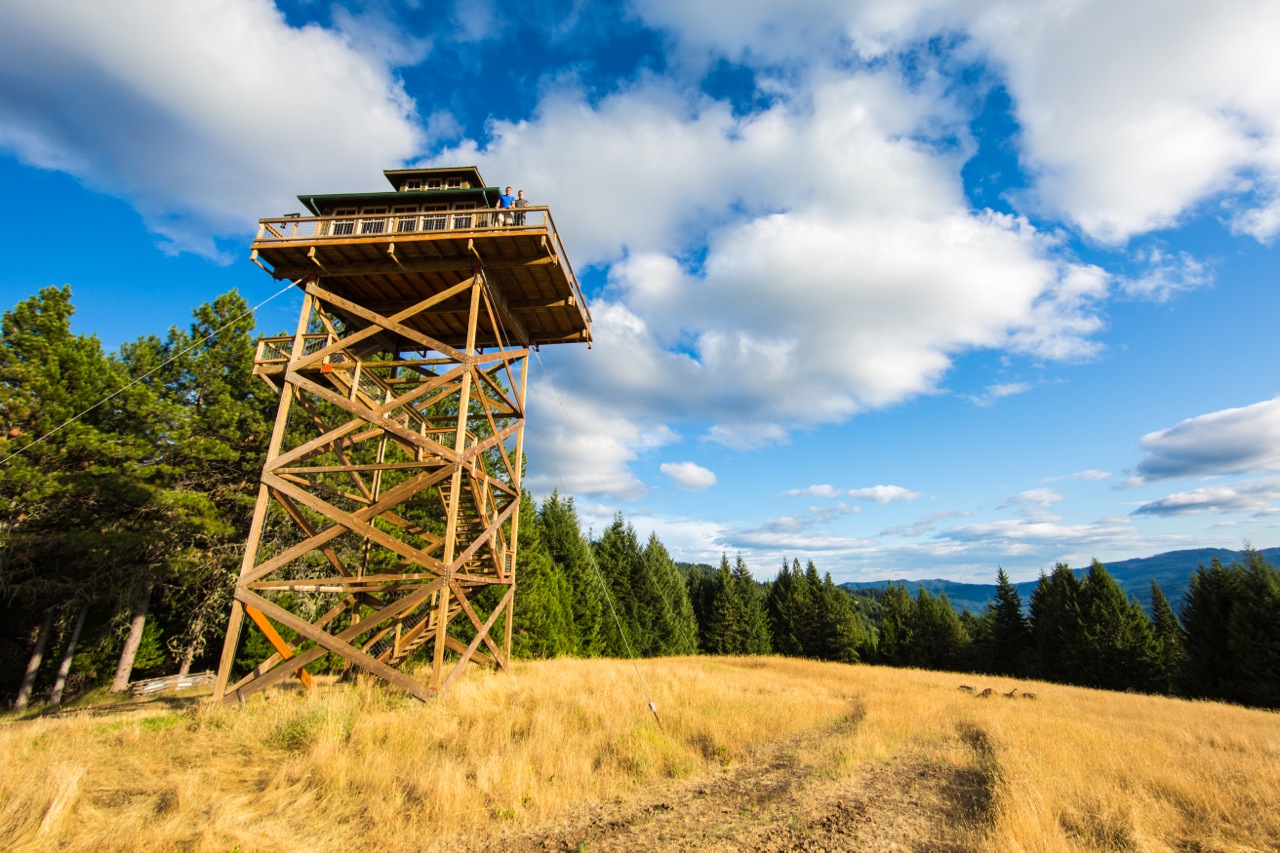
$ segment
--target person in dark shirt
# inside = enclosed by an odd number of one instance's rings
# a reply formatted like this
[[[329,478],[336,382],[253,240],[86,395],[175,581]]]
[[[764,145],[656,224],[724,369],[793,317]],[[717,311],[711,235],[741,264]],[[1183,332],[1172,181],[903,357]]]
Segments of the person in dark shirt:
[[[515,209],[530,207],[530,203],[527,199],[523,190],[518,190],[518,196],[512,205]],[[525,212],[522,210],[517,210],[514,214],[514,225],[525,225]]]

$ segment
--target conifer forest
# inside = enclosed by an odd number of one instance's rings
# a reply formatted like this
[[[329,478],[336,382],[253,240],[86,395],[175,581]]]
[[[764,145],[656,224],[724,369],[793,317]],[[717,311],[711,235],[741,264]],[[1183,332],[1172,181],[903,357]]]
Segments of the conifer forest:
[[[234,290],[194,309],[192,323],[106,351],[97,337],[73,333],[70,287],[50,287],[3,313],[0,341],[0,689],[5,705],[57,704],[93,690],[122,690],[133,679],[216,667],[277,399],[252,373],[256,325],[247,304]],[[957,612],[945,596],[898,586],[849,592],[811,561],[792,560],[766,572],[726,553],[718,565],[679,563],[654,534],[644,539],[620,513],[606,529],[585,535],[572,498],[554,492],[538,503],[526,492],[521,513],[513,653],[524,658],[574,656],[775,655],[1032,678],[1098,688],[1170,694],[1280,709],[1280,573],[1256,551],[1246,550],[1241,560],[1199,566],[1182,601],[1169,601],[1154,581],[1148,614],[1097,561],[1082,573],[1062,564],[1043,575],[1026,602],[997,566],[997,595],[979,612]],[[251,627],[240,644],[244,667],[265,657],[268,641]],[[346,663],[328,655],[308,668],[329,671]],[[306,609],[305,594],[287,605]]]

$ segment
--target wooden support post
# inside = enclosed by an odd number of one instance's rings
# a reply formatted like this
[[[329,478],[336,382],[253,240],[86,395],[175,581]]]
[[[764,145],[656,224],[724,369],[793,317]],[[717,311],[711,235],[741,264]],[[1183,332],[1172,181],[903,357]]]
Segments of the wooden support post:
[[[239,600],[233,602],[211,701],[221,700],[225,694],[243,625],[244,610]],[[258,496],[247,539],[240,575],[240,584],[255,565],[260,545],[262,530],[270,500],[270,491],[263,483],[259,488]],[[267,465],[279,454],[284,437],[294,390],[287,383],[283,385],[273,431],[269,440],[266,457]],[[300,359],[304,350],[304,340],[313,307],[312,297],[304,295],[296,334],[293,340],[290,358],[291,362]]]

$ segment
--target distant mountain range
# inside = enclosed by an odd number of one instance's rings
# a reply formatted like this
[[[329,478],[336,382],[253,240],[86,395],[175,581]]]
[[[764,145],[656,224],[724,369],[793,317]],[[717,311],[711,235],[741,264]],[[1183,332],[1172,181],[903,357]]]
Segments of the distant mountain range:
[[[1150,581],[1154,578],[1175,610],[1179,610],[1192,575],[1200,565],[1208,565],[1215,556],[1225,564],[1241,558],[1242,552],[1218,548],[1206,548],[1166,552],[1145,558],[1132,559],[1103,564],[1129,596],[1136,598],[1149,613],[1151,605]],[[850,591],[885,588],[891,583],[902,583],[914,595],[922,585],[932,594],[946,593],[953,606],[958,610],[968,609],[976,613],[981,611],[995,594],[996,585],[964,583],[943,579],[850,582],[840,585]],[[1025,607],[1038,579],[1015,584]],[[1280,565],[1280,548],[1261,549],[1262,554],[1270,563]],[[1073,567],[1078,577],[1087,572],[1088,566]]]

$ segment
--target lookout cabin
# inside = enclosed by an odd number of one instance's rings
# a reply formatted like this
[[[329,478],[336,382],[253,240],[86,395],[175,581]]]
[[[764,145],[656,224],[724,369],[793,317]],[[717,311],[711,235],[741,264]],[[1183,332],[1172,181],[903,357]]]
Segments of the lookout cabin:
[[[262,219],[250,258],[278,279],[303,283],[310,278],[322,279],[326,289],[359,306],[387,317],[482,273],[499,308],[494,317],[480,317],[476,330],[478,346],[534,345],[591,342],[591,317],[549,209],[544,206],[497,209],[501,188],[486,186],[476,167],[384,170],[390,191],[298,196],[309,215],[298,213]],[[414,330],[454,347],[463,345],[468,327],[469,300],[460,295],[408,320]],[[359,310],[345,316],[354,325],[360,325]]]

